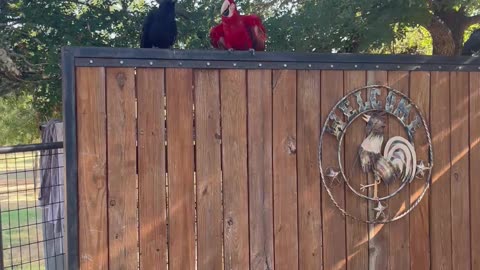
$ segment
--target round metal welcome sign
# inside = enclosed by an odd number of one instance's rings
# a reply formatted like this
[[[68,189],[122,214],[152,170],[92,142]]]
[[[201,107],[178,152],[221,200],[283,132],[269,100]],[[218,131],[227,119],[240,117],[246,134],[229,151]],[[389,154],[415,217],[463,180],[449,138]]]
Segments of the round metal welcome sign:
[[[400,219],[409,213],[417,206],[424,196],[430,185],[433,162],[433,154],[431,138],[426,122],[421,112],[416,104],[401,92],[386,86],[372,85],[352,91],[338,102],[330,112],[322,128],[319,147],[319,165],[323,185],[334,204],[343,214],[356,220],[368,223],[387,223]],[[343,205],[344,197],[354,196],[360,199],[350,204],[348,210]],[[335,144],[336,156],[332,156],[332,144]],[[346,190],[338,191],[343,185]],[[411,185],[414,181],[422,183]],[[394,132],[394,126],[400,127]],[[326,147],[330,150],[326,156]],[[363,211],[366,205],[368,211]],[[419,159],[421,155],[425,160]],[[343,150],[348,147],[348,151]]]

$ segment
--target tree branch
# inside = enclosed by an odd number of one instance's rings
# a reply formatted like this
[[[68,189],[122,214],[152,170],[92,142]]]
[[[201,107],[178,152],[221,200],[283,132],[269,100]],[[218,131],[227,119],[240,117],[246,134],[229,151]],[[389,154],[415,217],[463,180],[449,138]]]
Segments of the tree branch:
[[[6,76],[10,78],[17,78],[21,76],[22,74],[19,68],[10,57],[7,52],[7,51],[1,48],[0,49],[0,72],[5,73]]]
[[[467,27],[472,25],[475,24],[480,24],[480,15],[475,15],[477,16],[467,17],[466,24]]]
[[[180,9],[177,8],[176,11],[176,15],[181,18],[183,19],[192,21],[191,16],[189,16],[188,12],[186,10]]]

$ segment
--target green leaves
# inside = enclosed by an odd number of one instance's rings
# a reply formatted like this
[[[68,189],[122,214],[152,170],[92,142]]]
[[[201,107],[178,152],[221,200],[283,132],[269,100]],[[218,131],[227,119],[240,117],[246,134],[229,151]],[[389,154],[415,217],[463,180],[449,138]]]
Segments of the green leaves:
[[[5,145],[24,144],[33,143],[38,136],[38,127],[36,117],[36,113],[33,107],[33,103],[32,96],[26,95],[10,95],[0,99],[0,118],[0,145]]]
[[[156,1],[149,0],[0,0],[0,49],[4,49],[22,73],[17,78],[9,76],[0,70],[0,96],[9,92],[28,93],[33,96],[33,108],[42,115],[51,116],[57,114],[61,106],[60,67],[60,50],[62,46],[70,45],[81,46],[138,47],[142,23],[146,13]],[[425,29],[418,31],[418,25],[426,26],[430,21],[433,13],[440,11],[463,11],[469,16],[480,14],[480,0],[433,0],[433,8],[429,6],[426,0],[237,0],[237,7],[244,14],[254,13],[260,16],[266,26],[268,36],[267,51],[328,52],[423,53],[431,52],[431,42]],[[220,22],[219,9],[223,0],[179,0],[177,5],[178,41],[174,47],[184,49],[211,49],[209,38],[210,28]]]

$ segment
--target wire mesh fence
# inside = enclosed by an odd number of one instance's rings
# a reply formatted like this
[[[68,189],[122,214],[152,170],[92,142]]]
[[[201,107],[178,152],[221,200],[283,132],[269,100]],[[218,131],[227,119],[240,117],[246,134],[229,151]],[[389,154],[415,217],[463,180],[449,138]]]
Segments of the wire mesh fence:
[[[62,143],[43,144],[0,148],[0,229],[1,233],[0,242],[0,269],[11,270],[23,269],[32,270],[56,270],[64,269],[64,251],[63,244],[64,224],[63,207],[64,201],[63,190],[63,154]],[[58,176],[57,180],[51,176]]]

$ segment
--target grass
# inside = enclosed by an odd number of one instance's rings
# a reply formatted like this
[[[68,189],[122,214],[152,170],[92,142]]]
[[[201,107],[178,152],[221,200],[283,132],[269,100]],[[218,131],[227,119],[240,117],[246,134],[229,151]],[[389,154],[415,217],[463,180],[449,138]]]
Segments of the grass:
[[[45,262],[43,229],[42,208],[38,206],[38,194],[35,190],[34,177],[33,171],[35,158],[35,152],[29,152],[24,154],[22,153],[4,155],[0,154],[0,194],[1,226],[0,230],[2,235],[4,262],[5,269],[12,270],[45,270]]]
[[[25,154],[20,153],[14,154],[16,153],[10,154],[4,154],[0,155],[0,173],[3,173],[7,171],[11,171],[17,169],[23,170],[25,169],[30,170],[28,169],[33,169],[34,161],[34,157],[35,153],[31,152],[29,152]]]
[[[33,171],[35,159],[33,152],[29,152],[24,154],[20,153],[14,154],[0,154],[0,181],[14,181],[17,179],[22,179],[33,178]]]
[[[19,246],[23,244],[24,245],[30,241],[36,242],[37,232],[37,223],[42,220],[41,214],[41,208],[29,208],[27,209],[15,210],[7,212],[1,213],[3,236],[3,244],[4,248],[10,248]],[[35,239],[28,239],[33,237]]]
[[[5,266],[16,265],[30,261],[37,261],[43,257],[43,243],[42,226],[37,224],[42,220],[41,217],[42,213],[40,208],[27,208],[29,209],[12,210],[1,214],[1,218],[4,254],[4,262]],[[15,267],[12,269],[43,269],[43,262],[36,262],[31,264]]]
[[[5,269],[17,270],[41,270],[45,269],[45,262],[41,260],[44,256],[43,251],[43,236],[42,225],[37,224],[42,222],[42,212],[41,208],[35,207],[36,203],[37,197],[34,191],[33,179],[34,153],[24,153],[0,155],[0,200],[2,211],[0,216]],[[32,261],[32,263],[26,263]]]

